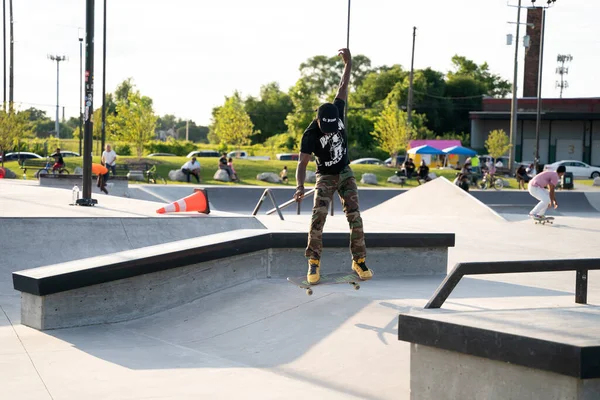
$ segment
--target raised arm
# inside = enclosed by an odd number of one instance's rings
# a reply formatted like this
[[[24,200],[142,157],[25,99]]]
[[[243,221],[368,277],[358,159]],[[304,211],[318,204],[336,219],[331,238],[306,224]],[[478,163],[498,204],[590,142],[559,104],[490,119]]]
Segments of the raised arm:
[[[296,171],[296,180],[297,184],[296,191],[293,197],[296,201],[300,201],[303,197],[304,193],[304,185],[306,174],[306,168],[311,159],[311,154],[301,153],[299,154],[299,158],[298,165]]]
[[[344,69],[343,74],[341,79],[336,97],[346,102],[347,102],[348,92],[348,88],[350,79],[352,64],[351,54],[348,48],[344,48],[339,50],[339,54],[342,58],[344,62]]]

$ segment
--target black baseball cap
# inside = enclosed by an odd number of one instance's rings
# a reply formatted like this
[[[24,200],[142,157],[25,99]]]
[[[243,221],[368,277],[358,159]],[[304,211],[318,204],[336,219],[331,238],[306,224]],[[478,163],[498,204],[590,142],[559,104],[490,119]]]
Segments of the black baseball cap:
[[[324,103],[318,108],[317,113],[317,118],[319,121],[320,128],[323,133],[330,133],[337,132],[339,126],[338,121],[339,117],[339,113],[338,109],[334,104],[330,103]]]

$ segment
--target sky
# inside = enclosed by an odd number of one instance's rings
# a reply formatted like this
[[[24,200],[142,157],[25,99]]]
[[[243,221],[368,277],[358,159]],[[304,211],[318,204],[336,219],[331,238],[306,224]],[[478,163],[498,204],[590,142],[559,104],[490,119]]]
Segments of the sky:
[[[237,90],[244,96],[258,95],[262,85],[275,81],[286,91],[300,78],[299,64],[316,55],[336,56],[338,49],[346,46],[348,0],[107,0],[107,39],[106,92],[113,92],[120,82],[130,77],[141,93],[152,97],[157,115],[173,114],[180,118],[193,120],[200,125],[210,125],[212,109]],[[512,82],[514,63],[514,45],[506,45],[506,34],[515,34],[517,13],[517,0],[439,0],[419,1],[397,0],[351,0],[350,49],[353,54],[362,54],[370,58],[373,66],[400,64],[410,69],[413,25],[417,27],[415,69],[430,67],[445,72],[451,69],[451,57],[457,53],[480,64],[487,61],[491,71]],[[15,50],[14,100],[19,108],[37,107],[54,119],[56,107],[56,62],[48,59],[48,54],[65,55],[69,59],[60,63],[60,113],[64,106],[66,118],[79,115],[79,69],[80,59],[79,32],[85,32],[86,0],[18,0],[13,2]],[[600,25],[596,22],[600,11],[600,2],[589,0],[559,0],[547,11],[544,56],[543,98],[560,97],[555,85],[558,54],[572,54],[564,97],[600,97],[600,80],[597,76],[600,60]],[[103,1],[96,0],[94,109],[102,105]],[[519,48],[519,96],[522,88],[524,47]],[[531,1],[523,0],[523,6],[531,6]],[[522,9],[522,23],[526,18],[526,11]]]

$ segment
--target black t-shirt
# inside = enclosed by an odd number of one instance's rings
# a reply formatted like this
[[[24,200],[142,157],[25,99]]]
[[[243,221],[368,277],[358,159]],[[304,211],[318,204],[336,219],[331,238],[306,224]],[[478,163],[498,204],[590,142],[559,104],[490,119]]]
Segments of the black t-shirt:
[[[338,120],[338,131],[331,134],[323,134],[318,125],[315,119],[304,132],[301,143],[301,153],[310,154],[314,154],[316,159],[318,173],[328,175],[338,174],[349,164],[347,135],[343,123],[345,102],[337,97],[333,103],[338,109],[340,118]]]
[[[55,162],[62,165],[64,164],[64,162],[63,158],[61,154],[56,154],[55,157]]]
[[[227,166],[228,160],[227,162],[227,158],[223,156],[223,157],[220,158],[219,161],[222,166]]]

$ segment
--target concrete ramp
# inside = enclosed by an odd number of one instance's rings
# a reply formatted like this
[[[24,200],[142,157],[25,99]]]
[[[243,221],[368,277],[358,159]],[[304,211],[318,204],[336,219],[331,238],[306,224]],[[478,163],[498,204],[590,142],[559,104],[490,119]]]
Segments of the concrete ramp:
[[[476,218],[482,221],[504,221],[504,218],[480,201],[443,177],[439,178],[410,190],[362,213],[365,217],[374,218],[392,218],[398,216],[450,217],[463,217]]]

